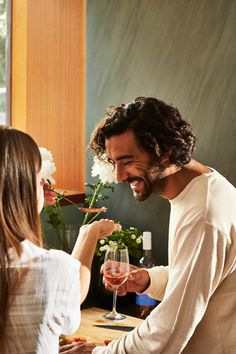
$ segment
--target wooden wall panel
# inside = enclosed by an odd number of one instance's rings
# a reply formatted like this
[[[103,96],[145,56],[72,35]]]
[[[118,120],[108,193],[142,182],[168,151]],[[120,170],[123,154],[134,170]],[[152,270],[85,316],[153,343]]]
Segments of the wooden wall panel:
[[[40,146],[44,146],[52,151],[57,168],[55,175],[56,186],[68,190],[72,190],[80,192],[84,192],[85,113],[85,0],[42,0],[38,1],[27,0],[27,37],[26,102],[26,131],[32,135]]]
[[[11,110],[11,125],[20,130],[26,131],[26,121],[27,113],[26,109],[27,95],[27,27],[27,1],[23,0],[15,0],[12,4],[12,77]]]

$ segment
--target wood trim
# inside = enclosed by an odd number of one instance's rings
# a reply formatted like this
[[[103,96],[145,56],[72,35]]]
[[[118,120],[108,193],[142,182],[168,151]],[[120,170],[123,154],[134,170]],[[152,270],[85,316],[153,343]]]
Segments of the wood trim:
[[[85,194],[83,193],[79,194],[75,191],[68,191],[64,193],[66,197],[74,203],[79,204],[84,202],[85,198]],[[67,201],[68,200],[62,199],[60,202],[61,205],[64,206],[70,205],[72,204]],[[63,190],[59,189],[55,189],[59,192],[60,192]]]

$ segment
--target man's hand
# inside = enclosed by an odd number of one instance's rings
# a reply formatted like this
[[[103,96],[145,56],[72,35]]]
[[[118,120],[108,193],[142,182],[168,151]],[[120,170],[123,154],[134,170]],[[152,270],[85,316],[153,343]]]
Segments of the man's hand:
[[[124,296],[128,292],[136,292],[141,293],[145,290],[147,289],[150,284],[150,280],[148,272],[143,268],[139,268],[135,266],[131,265],[130,266],[130,272],[127,279],[125,283],[121,285],[118,289],[118,295],[120,296]],[[103,282],[107,290],[113,291],[113,288],[106,282],[104,278],[103,277]],[[101,274],[103,274],[103,265],[101,268]]]
[[[60,345],[59,352],[59,353],[72,354],[90,354],[95,347],[96,346],[94,343],[80,342],[72,342],[74,343],[64,345]]]

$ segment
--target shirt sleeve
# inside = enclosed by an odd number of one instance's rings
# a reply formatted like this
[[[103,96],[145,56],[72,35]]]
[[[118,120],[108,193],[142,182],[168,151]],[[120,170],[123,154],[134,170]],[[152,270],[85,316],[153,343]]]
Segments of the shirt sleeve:
[[[160,301],[162,301],[164,296],[168,280],[168,266],[159,266],[148,269],[147,269],[150,279],[150,286],[143,292],[151,297],[156,299]]]
[[[169,267],[169,277],[162,303],[154,309],[144,322],[139,325],[131,332],[125,334],[117,340],[112,342],[106,347],[98,347],[93,350],[92,354],[116,354],[121,353],[136,354],[181,353],[194,332],[197,326],[205,314],[209,301],[212,295],[225,276],[224,271],[225,256],[227,251],[227,238],[219,230],[208,224],[200,221],[197,223],[181,227],[175,236],[173,248],[173,257]]]

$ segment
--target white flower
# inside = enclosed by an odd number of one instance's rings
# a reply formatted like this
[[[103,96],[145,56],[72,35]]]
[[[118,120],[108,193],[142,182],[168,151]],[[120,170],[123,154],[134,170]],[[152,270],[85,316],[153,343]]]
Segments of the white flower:
[[[104,238],[103,240],[102,238],[100,241],[100,244],[104,244],[105,242]]]
[[[136,243],[139,244],[142,242],[141,238],[140,237],[136,239]]]
[[[101,246],[99,249],[101,252],[106,251],[108,247],[108,245],[103,245],[105,246]]]
[[[42,177],[49,181],[53,184],[55,184],[55,180],[53,179],[52,174],[55,173],[56,169],[55,162],[54,164],[52,153],[48,150],[46,148],[40,147],[39,150],[41,155],[42,161],[41,173]]]
[[[94,163],[92,167],[92,171],[91,173],[92,177],[99,176],[99,178],[104,184],[107,183],[118,183],[118,182],[115,175],[113,166],[107,161],[100,161],[95,155],[94,158]]]
[[[136,235],[133,234],[129,237],[131,237],[131,239],[136,239]]]

